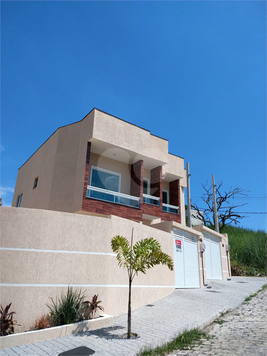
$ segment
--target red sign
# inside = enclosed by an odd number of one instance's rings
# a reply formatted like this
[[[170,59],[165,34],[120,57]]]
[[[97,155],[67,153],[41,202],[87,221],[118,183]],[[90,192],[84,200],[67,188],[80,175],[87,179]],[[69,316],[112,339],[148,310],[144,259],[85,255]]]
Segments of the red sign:
[[[177,245],[181,245],[181,240],[175,240],[175,244]]]

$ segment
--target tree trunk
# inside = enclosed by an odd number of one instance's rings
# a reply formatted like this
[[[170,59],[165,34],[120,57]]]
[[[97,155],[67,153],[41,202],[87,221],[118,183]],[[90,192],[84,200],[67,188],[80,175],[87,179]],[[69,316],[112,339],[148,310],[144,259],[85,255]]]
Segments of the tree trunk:
[[[132,281],[133,280],[129,279],[129,287],[128,304],[128,325],[127,338],[129,339],[131,336],[131,287]]]

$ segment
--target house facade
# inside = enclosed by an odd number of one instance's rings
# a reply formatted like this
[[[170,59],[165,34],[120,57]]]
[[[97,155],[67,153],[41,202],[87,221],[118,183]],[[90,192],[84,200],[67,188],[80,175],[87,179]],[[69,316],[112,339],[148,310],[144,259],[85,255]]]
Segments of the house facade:
[[[185,224],[184,198],[184,189],[186,185],[184,162],[183,158],[168,153],[168,141],[153,135],[148,131],[103,112],[94,108],[89,114],[80,121],[60,128],[33,154],[23,166],[19,168],[12,206],[78,213],[100,216],[114,215],[148,224],[156,220],[173,221]]]
[[[133,309],[152,303],[170,294],[177,288],[201,288],[210,279],[222,279],[230,276],[230,260],[227,235],[220,234],[203,226],[188,228],[185,222],[184,190],[186,186],[186,175],[183,158],[168,153],[168,141],[153,135],[148,131],[96,109],[94,109],[80,121],[60,128],[19,168],[12,207],[1,207],[0,228],[1,232],[0,261],[2,273],[0,277],[1,304],[6,305],[11,302],[21,326],[15,331],[23,331],[33,325],[36,317],[48,312],[47,305],[51,297],[55,299],[65,291],[69,285],[86,291],[87,299],[98,293],[107,314],[116,315],[127,311],[128,284],[127,273],[118,266],[116,257],[111,248],[111,238],[119,234],[129,239],[133,231],[134,243],[140,239],[153,237],[159,241],[163,251],[174,259],[174,271],[168,270],[166,266],[156,266],[145,274],[136,276],[133,285]],[[33,314],[33,305],[39,314]]]

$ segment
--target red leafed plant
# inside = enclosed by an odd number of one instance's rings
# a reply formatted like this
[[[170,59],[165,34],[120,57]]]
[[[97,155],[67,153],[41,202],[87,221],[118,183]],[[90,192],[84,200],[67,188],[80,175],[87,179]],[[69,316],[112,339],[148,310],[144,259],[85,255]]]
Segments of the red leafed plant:
[[[95,295],[92,297],[92,301],[86,301],[83,303],[87,303],[89,304],[88,308],[91,312],[94,319],[97,310],[100,309],[98,310],[104,311],[104,308],[98,304],[102,303],[100,302],[102,301],[98,301],[98,295]]]
[[[12,303],[11,303],[4,308],[1,304],[0,311],[0,336],[4,336],[15,333],[14,332],[14,325],[19,325],[15,319],[13,319],[13,314],[14,316],[15,312],[9,312],[10,307]]]
[[[34,329],[38,330],[47,328],[51,327],[51,320],[49,316],[50,315],[44,314],[38,318],[35,323]]]

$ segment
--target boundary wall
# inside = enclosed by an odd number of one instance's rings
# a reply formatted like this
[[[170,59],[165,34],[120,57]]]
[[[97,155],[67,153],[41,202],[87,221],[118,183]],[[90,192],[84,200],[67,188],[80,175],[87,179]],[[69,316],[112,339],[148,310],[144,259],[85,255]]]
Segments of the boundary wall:
[[[11,310],[16,312],[15,319],[22,325],[15,328],[15,332],[22,332],[32,328],[37,318],[49,312],[47,304],[51,304],[51,297],[55,300],[71,286],[78,288],[85,292],[86,299],[90,299],[94,294],[98,294],[105,313],[111,315],[116,315],[127,312],[128,300],[128,275],[126,270],[119,267],[114,253],[111,248],[111,240],[113,236],[120,235],[130,239],[133,228],[134,236],[134,243],[141,239],[152,237],[158,240],[164,252],[174,257],[173,227],[179,228],[198,237],[199,269],[199,275],[201,286],[206,279],[205,256],[201,255],[200,244],[204,232],[214,235],[220,239],[220,249],[223,277],[228,277],[225,247],[228,243],[228,237],[217,233],[205,227],[198,227],[191,229],[175,222],[164,222],[152,225],[145,225],[141,223],[115,216],[102,217],[37,209],[1,207],[0,229],[1,233],[0,260],[1,280],[0,278],[1,298],[0,303],[4,306],[12,302]],[[132,293],[132,310],[152,303],[172,293],[175,288],[175,274],[180,271],[171,271],[165,266],[159,265],[149,270],[144,274],[140,273],[134,278]],[[203,271],[201,257],[203,257],[204,267]]]
[[[116,315],[127,311],[128,293],[128,276],[126,270],[119,267],[110,243],[113,236],[120,235],[130,239],[133,227],[134,231],[134,243],[141,238],[153,237],[159,241],[163,251],[173,257],[173,241],[172,234],[129,220],[114,216],[107,218],[37,209],[0,207],[1,221],[0,225],[1,237],[1,266],[1,299],[0,303],[4,306],[12,302],[11,310],[16,312],[15,318],[22,326],[16,327],[15,332],[29,330],[34,324],[36,319],[49,311],[47,305],[51,303],[50,297],[55,299],[67,290],[68,285],[79,288],[86,293],[86,298],[90,299],[94,294],[98,294],[105,313],[112,315]],[[148,270],[145,275],[141,273],[136,276],[133,283],[132,298],[132,308],[134,309],[153,302],[170,294],[174,289],[174,272],[161,265]]]

